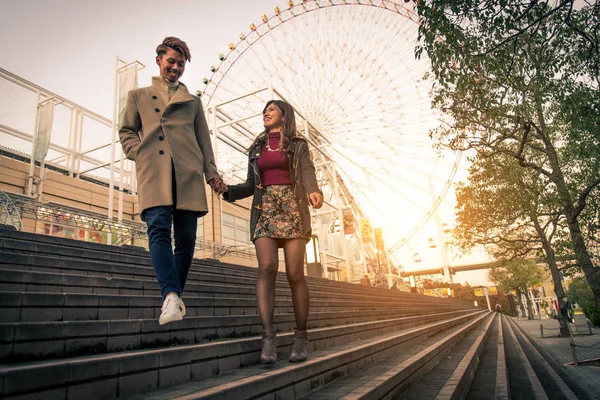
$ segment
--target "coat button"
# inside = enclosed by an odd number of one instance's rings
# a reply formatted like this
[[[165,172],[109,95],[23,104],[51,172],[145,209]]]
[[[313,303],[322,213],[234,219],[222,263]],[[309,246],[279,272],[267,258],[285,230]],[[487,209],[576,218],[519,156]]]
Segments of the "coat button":
[[[157,99],[157,96],[153,95],[152,98],[153,99]]]
[[[164,153],[163,149],[162,151],[161,149],[159,152],[160,155],[163,155]]]
[[[256,153],[256,155],[254,156],[259,157],[260,155],[260,153]]]
[[[161,111],[157,108],[155,108],[155,112],[157,112],[157,113]]]
[[[161,142],[162,140],[163,142],[164,138],[163,136],[159,136],[158,138]]]

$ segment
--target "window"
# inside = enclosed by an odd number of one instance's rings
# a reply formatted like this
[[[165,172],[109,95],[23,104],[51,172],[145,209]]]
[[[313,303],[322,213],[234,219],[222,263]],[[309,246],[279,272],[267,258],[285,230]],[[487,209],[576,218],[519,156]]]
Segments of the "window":
[[[250,244],[249,220],[231,215],[227,213],[222,213],[223,223],[223,243],[229,245],[246,245]]]

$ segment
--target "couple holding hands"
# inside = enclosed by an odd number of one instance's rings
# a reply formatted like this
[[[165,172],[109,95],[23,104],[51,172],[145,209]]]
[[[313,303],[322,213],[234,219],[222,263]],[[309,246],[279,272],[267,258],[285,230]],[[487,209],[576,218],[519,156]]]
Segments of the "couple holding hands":
[[[249,148],[247,181],[236,185],[226,185],[217,172],[209,133],[200,98],[190,94],[186,86],[179,81],[191,56],[187,44],[176,37],[166,37],[156,50],[156,61],[161,75],[153,77],[151,86],[130,91],[119,132],[120,140],[126,157],[136,162],[141,218],[147,225],[150,254],[163,299],[159,321],[161,325],[182,319],[186,312],[182,294],[193,257],[196,239],[197,219],[207,214],[208,204],[204,180],[211,186],[212,190],[230,202],[253,196],[250,220],[250,236],[255,246],[258,262],[256,294],[263,331],[261,363],[276,362],[276,333],[273,326],[275,295],[275,281],[279,265],[278,249],[283,247],[286,273],[291,290],[296,326],[294,346],[290,355],[290,362],[301,362],[307,359],[307,321],[309,309],[309,295],[304,273],[305,245],[311,236],[310,207],[321,208],[324,196],[318,186],[314,166],[310,158],[307,141],[297,135],[294,109],[281,99],[268,101],[263,111],[264,131],[258,135]],[[171,242],[172,225],[175,244],[174,251]]]

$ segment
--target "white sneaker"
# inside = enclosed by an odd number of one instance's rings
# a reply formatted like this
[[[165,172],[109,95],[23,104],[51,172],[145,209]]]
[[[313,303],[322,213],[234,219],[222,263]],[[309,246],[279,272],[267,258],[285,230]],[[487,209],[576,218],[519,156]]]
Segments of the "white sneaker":
[[[179,299],[179,307],[183,318],[186,314],[186,308],[184,303],[180,296]]]
[[[180,307],[180,301],[178,296],[167,296],[163,303],[161,310],[161,314],[159,318],[159,324],[162,325],[175,321],[182,320],[183,316],[182,311]]]

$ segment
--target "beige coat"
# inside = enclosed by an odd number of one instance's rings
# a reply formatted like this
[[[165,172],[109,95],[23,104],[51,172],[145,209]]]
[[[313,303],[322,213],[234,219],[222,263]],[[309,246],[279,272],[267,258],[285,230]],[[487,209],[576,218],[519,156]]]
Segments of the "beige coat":
[[[209,133],[200,98],[190,94],[185,85],[181,83],[170,101],[166,82],[160,77],[152,77],[152,86],[133,90],[128,93],[126,106],[119,133],[120,140],[126,157],[136,163],[140,212],[152,207],[173,205],[172,186],[172,167],[174,166],[176,182],[177,209],[204,212],[208,212],[208,206],[204,178],[208,181],[219,176],[216,167]]]

